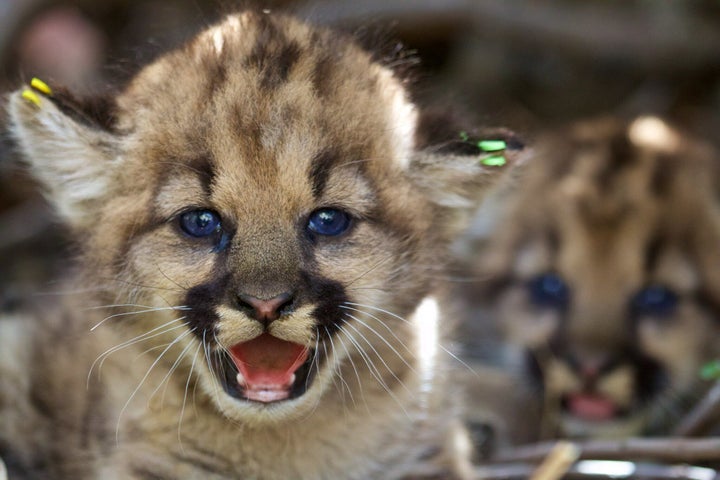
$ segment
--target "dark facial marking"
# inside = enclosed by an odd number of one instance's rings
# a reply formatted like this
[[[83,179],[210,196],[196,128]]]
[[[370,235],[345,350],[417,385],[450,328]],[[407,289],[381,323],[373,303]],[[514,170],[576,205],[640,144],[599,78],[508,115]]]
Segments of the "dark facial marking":
[[[224,275],[212,281],[193,287],[187,293],[183,304],[191,308],[185,314],[185,322],[198,338],[203,339],[204,332],[213,332],[218,318],[214,308],[223,302],[226,296],[230,279],[230,275]],[[212,338],[206,334],[204,339]]]
[[[628,137],[624,134],[620,134],[610,139],[609,152],[606,162],[602,169],[598,172],[597,177],[598,186],[601,190],[606,191],[612,187],[614,180],[620,176],[629,167],[636,163],[636,158],[633,154],[633,147]]]
[[[247,149],[251,154],[247,154],[246,161],[251,162],[262,162],[262,156],[258,154],[264,149],[261,142],[262,134],[262,127],[258,122],[248,118],[247,114],[240,105],[233,106],[233,113],[232,117],[234,122],[235,132],[240,136],[241,140],[245,145]]]
[[[72,118],[80,123],[90,127],[97,128],[110,132],[114,132],[117,120],[116,113],[117,108],[114,95],[88,97],[80,99],[74,96],[66,90],[62,88],[53,87],[54,91],[53,95],[48,97],[64,114]]]
[[[201,156],[188,162],[187,167],[198,174],[204,193],[209,197],[211,193],[211,186],[215,178],[215,171],[213,163],[208,155],[206,156]]]
[[[300,47],[297,43],[293,41],[282,47],[272,64],[275,68],[266,68],[262,82],[262,86],[266,88],[272,88],[283,83],[287,80],[290,71],[300,57]]]
[[[207,61],[204,69],[207,73],[207,97],[212,97],[222,86],[227,80],[227,74],[226,55],[224,51],[221,54],[220,58],[215,58]]]
[[[288,40],[284,34],[266,15],[261,15],[259,25],[259,29],[254,47],[246,60],[246,66],[257,68],[261,75],[260,87],[267,89],[275,88],[287,80],[290,71],[300,57],[301,49],[297,42]]]
[[[650,240],[645,251],[644,266],[644,271],[649,274],[654,271],[660,255],[662,243],[661,239],[657,235]]]
[[[329,96],[333,88],[333,58],[328,55],[323,55],[322,57],[316,60],[312,75],[311,81],[314,89],[318,97],[325,98]]]
[[[316,199],[320,198],[324,190],[331,170],[333,166],[338,160],[338,156],[337,152],[330,150],[323,150],[323,151],[315,155],[311,163],[308,175],[312,185],[313,194]]]
[[[340,320],[346,312],[340,306],[348,300],[347,294],[343,285],[336,281],[321,277],[311,273],[304,271],[300,273],[301,280],[307,289],[310,302],[317,305],[313,313],[319,324],[327,328],[330,333],[334,333],[341,324]],[[324,328],[319,331],[324,332]]]

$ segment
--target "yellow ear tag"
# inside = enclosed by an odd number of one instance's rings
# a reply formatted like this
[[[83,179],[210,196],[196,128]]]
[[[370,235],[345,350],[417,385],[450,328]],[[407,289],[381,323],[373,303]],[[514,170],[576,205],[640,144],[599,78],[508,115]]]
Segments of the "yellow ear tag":
[[[52,95],[52,91],[50,87],[44,82],[38,78],[34,77],[31,81],[30,85],[35,89],[47,95]]]
[[[22,98],[29,102],[34,104],[40,108],[41,104],[40,99],[36,93],[29,89],[25,89],[21,94]]]

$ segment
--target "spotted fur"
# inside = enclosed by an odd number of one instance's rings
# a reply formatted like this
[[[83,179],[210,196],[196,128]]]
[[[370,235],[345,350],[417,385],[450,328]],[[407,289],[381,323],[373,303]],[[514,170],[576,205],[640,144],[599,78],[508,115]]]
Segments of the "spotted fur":
[[[720,238],[719,161],[717,152],[700,140],[686,136],[658,118],[644,117],[628,122],[605,118],[584,122],[540,137],[533,161],[519,179],[513,193],[499,196],[493,204],[497,220],[484,219],[487,233],[477,237],[480,251],[474,262],[473,277],[484,279],[467,290],[475,308],[492,318],[509,345],[515,345],[517,360],[534,396],[543,404],[544,435],[612,437],[646,433],[669,433],[709,383],[699,377],[700,366],[717,357],[720,344],[720,277],[717,270]]]
[[[446,382],[446,355],[433,342],[421,352],[423,328],[435,333],[436,307],[432,297],[445,257],[445,248],[503,168],[481,166],[479,154],[452,147],[458,139],[440,138],[409,98],[402,81],[343,36],[280,15],[249,12],[231,16],[143,69],[117,97],[104,104],[108,115],[100,122],[66,94],[42,95],[39,108],[15,93],[8,99],[12,133],[61,218],[73,228],[81,248],[80,275],[63,288],[78,291],[31,319],[2,320],[0,342],[13,342],[12,350],[2,346],[1,380],[16,379],[22,387],[4,388],[0,396],[0,450],[14,478],[258,478],[269,479],[469,477],[463,430],[458,428],[453,386]],[[270,335],[311,351],[283,401],[249,400],[229,359],[231,349],[262,335]],[[313,213],[328,208],[347,213],[350,226],[337,236],[314,233],[308,226]],[[222,225],[213,234],[195,238],[182,229],[183,214],[199,209],[214,212]],[[253,301],[287,300],[267,319],[247,306]],[[505,153],[510,164],[521,154],[517,147]]]

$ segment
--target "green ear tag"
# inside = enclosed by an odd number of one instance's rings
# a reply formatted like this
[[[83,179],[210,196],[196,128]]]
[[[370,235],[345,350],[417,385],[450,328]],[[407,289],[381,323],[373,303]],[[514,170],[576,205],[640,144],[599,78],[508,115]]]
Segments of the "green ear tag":
[[[489,156],[481,159],[481,164],[487,166],[498,167],[506,165],[506,158],[501,155],[492,155],[494,156]]]
[[[485,152],[494,152],[498,151],[505,150],[507,146],[505,141],[499,140],[485,140],[477,142],[477,145],[479,149]]]
[[[712,360],[701,367],[699,374],[702,379],[707,380],[712,380],[720,378],[720,360]]]
[[[460,133],[459,131],[459,136],[462,141],[466,142],[469,140],[469,136],[468,135],[465,131],[461,131]]]

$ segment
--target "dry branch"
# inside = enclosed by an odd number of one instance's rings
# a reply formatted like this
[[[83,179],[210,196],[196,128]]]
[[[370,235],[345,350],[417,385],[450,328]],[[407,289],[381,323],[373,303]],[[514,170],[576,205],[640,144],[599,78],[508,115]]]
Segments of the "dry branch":
[[[591,440],[574,443],[580,449],[580,459],[635,460],[650,460],[666,462],[688,463],[720,461],[720,437],[714,437],[695,439],[671,437],[667,438],[631,438],[613,441],[605,440]],[[537,463],[545,459],[558,442],[544,442],[536,444],[505,449],[500,451],[491,460],[498,463],[527,462]]]
[[[572,466],[577,459],[579,454],[579,449],[572,443],[568,441],[561,441],[556,443],[554,447],[543,461],[532,474],[529,480],[558,480],[563,477]]]
[[[658,480],[719,480],[720,476],[717,471],[710,468],[687,465],[670,465],[647,463],[640,463],[620,461],[610,463],[617,463],[620,468],[614,469],[607,465],[599,464],[595,461],[587,460],[579,462],[572,468],[564,478],[569,480],[580,479],[592,479],[596,480],[611,479],[636,479],[640,478]],[[475,470],[476,478],[484,480],[525,480],[531,475],[535,468],[534,464],[515,463],[511,464],[488,465]]]
[[[686,415],[675,429],[674,434],[678,436],[691,436],[701,434],[714,426],[720,416],[720,382],[716,382],[712,388],[707,392],[701,401],[697,403],[691,411]]]

